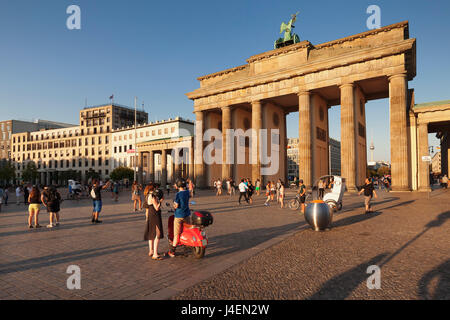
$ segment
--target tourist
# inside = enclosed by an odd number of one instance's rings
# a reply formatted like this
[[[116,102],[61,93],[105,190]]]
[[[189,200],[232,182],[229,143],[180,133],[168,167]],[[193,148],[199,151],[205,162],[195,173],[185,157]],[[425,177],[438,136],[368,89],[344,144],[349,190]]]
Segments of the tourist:
[[[271,199],[270,189],[271,185],[271,181],[268,181],[266,185],[266,196],[267,198],[264,204],[266,206],[268,206]]]
[[[301,211],[304,215],[305,211],[306,191],[306,187],[303,182],[303,179],[299,179],[299,188],[298,193],[300,200],[301,207]]]
[[[159,199],[154,192],[157,191],[154,184],[151,181],[146,187],[144,191],[144,206],[146,209],[146,226],[144,236],[144,240],[149,242],[149,256],[151,256],[153,260],[162,260],[162,257],[158,253],[159,241],[164,238],[161,214],[161,203],[163,200],[163,198]]]
[[[106,189],[110,186],[111,181],[108,181],[107,185],[101,186],[100,185],[98,179],[94,179],[92,187],[90,193],[91,197],[93,200],[93,207],[92,218],[91,222],[94,224],[102,223],[102,221],[98,219],[100,213],[102,208],[101,190]]]
[[[257,179],[255,182],[255,189],[256,195],[258,195],[259,197],[260,193],[261,183],[260,179]]]
[[[276,198],[278,204],[280,199],[279,194],[280,196],[281,181],[279,178],[276,184]]]
[[[325,186],[325,182],[321,179],[319,179],[318,184],[318,197],[321,201],[322,200],[324,196]]]
[[[116,201],[117,203],[119,196],[119,186],[118,182],[114,181],[116,182],[113,182],[112,191],[114,201]]]
[[[178,239],[184,222],[189,223],[191,213],[189,207],[189,193],[186,189],[186,183],[183,179],[179,179],[176,184],[178,191],[176,195],[175,200],[173,206],[175,210],[174,215],[174,235],[172,245],[167,253],[171,258],[175,257],[176,247],[178,243]]]
[[[2,186],[0,184],[0,211],[1,213],[2,204],[4,200],[4,190]]]
[[[251,204],[253,203],[252,198],[254,191],[254,187],[252,183],[251,184],[251,180],[247,179],[247,188],[248,186],[247,193],[247,197],[249,201],[250,205]]]
[[[358,195],[361,195],[364,191],[365,214],[373,212],[372,207],[370,203],[373,196],[377,199],[377,195],[374,189],[373,183],[371,182],[369,178],[365,178],[365,184],[359,192]]]
[[[24,204],[27,204],[28,203],[29,195],[30,191],[27,185],[24,185],[23,190]]]
[[[285,187],[283,181],[280,180],[280,186],[279,195],[279,199],[280,207],[283,208],[284,208],[285,191]]]
[[[34,216],[35,225],[34,226],[35,228],[39,228],[41,227],[38,222],[38,218],[40,210],[40,193],[39,189],[35,186],[34,186],[29,194],[27,201],[29,204],[28,212],[29,210],[28,226],[29,228],[33,228],[32,224],[33,216]]]
[[[190,197],[193,198],[195,194],[195,186],[192,180],[190,179],[189,178],[188,186],[190,194]]]
[[[448,188],[448,184],[449,180],[446,174],[445,173],[441,180],[441,187],[446,189]]]
[[[59,218],[60,204],[62,201],[60,193],[53,186],[49,188],[45,186],[41,196],[41,201],[47,209],[47,211],[49,214],[49,225],[47,225],[47,228],[52,228],[55,226],[59,226]]]
[[[3,193],[3,202],[6,207],[8,205],[9,193],[9,187],[7,184],[4,188]]]
[[[136,182],[138,181],[134,181],[132,185],[132,200],[134,203],[134,210],[136,213],[137,209],[137,204],[139,204],[139,210],[142,210],[142,204],[141,193],[142,189],[141,185]]]
[[[222,183],[221,179],[218,179],[216,183],[216,189],[217,187],[216,196],[220,196],[222,193]]]
[[[226,181],[227,194],[230,196],[231,196],[231,179],[229,178],[227,178]]]
[[[16,192],[16,201],[17,205],[20,205],[20,197],[23,196],[23,192],[21,187],[22,186],[18,185],[15,192]]]
[[[249,202],[247,195],[247,192],[248,186],[245,184],[244,179],[241,179],[241,182],[238,187],[240,193],[238,202],[240,206],[241,202],[241,199],[243,195],[245,200],[248,204]]]
[[[231,188],[231,194],[234,196],[236,193],[236,187],[235,182],[232,178],[230,182]]]
[[[276,187],[274,182],[272,181],[270,184],[270,193],[271,201],[273,201],[276,193]]]

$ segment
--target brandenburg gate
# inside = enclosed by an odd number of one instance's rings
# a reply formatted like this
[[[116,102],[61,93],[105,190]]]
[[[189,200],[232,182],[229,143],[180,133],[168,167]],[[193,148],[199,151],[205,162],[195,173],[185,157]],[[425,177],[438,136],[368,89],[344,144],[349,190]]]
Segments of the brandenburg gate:
[[[282,179],[286,182],[286,114],[298,111],[299,119],[299,175],[309,187],[321,176],[328,174],[328,109],[340,104],[341,142],[341,174],[345,178],[349,191],[355,191],[356,187],[363,184],[366,173],[366,124],[365,105],[368,100],[389,98],[390,112],[390,142],[392,187],[393,191],[411,191],[412,174],[410,144],[409,111],[413,93],[407,83],[416,76],[416,40],[409,38],[408,21],[395,24],[324,43],[315,45],[306,40],[288,45],[250,57],[246,64],[200,77],[200,87],[186,95],[193,101],[196,120],[195,149],[195,178],[198,186],[210,185],[213,178],[233,178],[237,180],[248,176],[253,181],[259,178],[263,181]],[[210,128],[221,129],[223,145],[230,146],[225,133],[229,129],[279,130],[279,169],[275,174],[262,176],[261,171],[264,166],[259,158],[253,164],[207,164],[202,159],[205,143],[203,133]],[[262,148],[260,136],[255,136],[250,144],[245,143],[245,154],[247,158]],[[231,150],[226,147],[222,151],[223,160]],[[266,144],[272,144],[270,134]]]

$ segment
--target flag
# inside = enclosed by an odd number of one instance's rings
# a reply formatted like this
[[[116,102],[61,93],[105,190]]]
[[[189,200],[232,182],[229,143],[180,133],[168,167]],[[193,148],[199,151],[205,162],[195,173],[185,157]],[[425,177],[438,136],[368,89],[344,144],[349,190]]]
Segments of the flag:
[[[114,97],[114,95],[111,95],[109,98],[111,101]]]

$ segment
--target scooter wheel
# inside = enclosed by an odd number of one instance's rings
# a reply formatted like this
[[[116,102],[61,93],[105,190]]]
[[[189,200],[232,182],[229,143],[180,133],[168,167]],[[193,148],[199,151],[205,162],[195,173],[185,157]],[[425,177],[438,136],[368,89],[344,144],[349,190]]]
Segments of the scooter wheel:
[[[192,248],[194,256],[197,259],[203,258],[205,254],[206,248],[204,247],[194,247]]]

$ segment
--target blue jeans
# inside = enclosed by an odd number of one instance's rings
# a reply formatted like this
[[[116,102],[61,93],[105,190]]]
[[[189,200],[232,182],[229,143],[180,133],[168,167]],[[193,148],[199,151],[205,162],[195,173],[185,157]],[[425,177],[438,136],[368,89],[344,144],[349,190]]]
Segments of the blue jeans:
[[[100,200],[93,200],[93,211],[96,212],[100,213],[102,208],[102,201]]]

